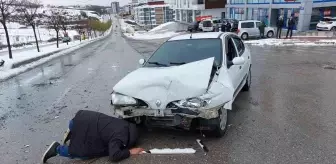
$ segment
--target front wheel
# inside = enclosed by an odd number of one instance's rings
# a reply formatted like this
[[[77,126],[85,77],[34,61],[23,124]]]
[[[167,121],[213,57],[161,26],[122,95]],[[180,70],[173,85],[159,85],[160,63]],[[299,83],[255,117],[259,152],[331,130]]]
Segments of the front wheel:
[[[336,31],[336,27],[332,27],[331,30],[332,31]]]
[[[242,90],[245,91],[249,91],[250,90],[251,82],[251,70],[250,68],[247,76],[246,81],[246,82]]]
[[[267,36],[268,38],[272,38],[274,36],[274,32],[273,31],[269,31],[268,33],[267,31]]]
[[[220,137],[224,136],[225,133],[227,129],[228,121],[228,113],[227,108],[226,110],[223,106],[219,111],[219,116],[220,117],[216,118],[216,122],[217,122],[214,128],[213,134],[214,132],[215,137]]]

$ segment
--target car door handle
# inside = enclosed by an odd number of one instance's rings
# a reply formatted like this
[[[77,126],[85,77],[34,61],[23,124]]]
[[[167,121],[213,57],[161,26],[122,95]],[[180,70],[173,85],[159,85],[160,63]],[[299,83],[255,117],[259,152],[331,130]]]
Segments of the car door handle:
[[[239,69],[242,69],[242,66],[239,66]]]

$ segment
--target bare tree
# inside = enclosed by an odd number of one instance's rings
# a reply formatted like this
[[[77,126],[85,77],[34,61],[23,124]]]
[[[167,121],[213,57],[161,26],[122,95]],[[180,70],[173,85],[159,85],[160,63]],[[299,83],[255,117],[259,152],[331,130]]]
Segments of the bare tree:
[[[16,11],[19,11],[21,13],[20,16],[26,24],[30,25],[31,26],[33,30],[36,43],[37,47],[37,51],[40,52],[39,45],[36,33],[36,29],[38,18],[39,14],[38,16],[37,9],[41,7],[41,4],[39,0],[21,0],[23,1],[19,4],[21,5],[19,9]]]
[[[11,47],[10,40],[7,27],[6,22],[9,21],[12,14],[15,13],[16,10],[18,6],[17,7],[18,1],[16,0],[0,0],[0,21],[3,26],[3,27],[5,31],[7,42],[8,49],[9,53],[9,58],[12,59],[12,52]]]
[[[48,16],[48,20],[47,22],[49,26],[49,28],[54,29],[56,33],[57,44],[57,48],[59,48],[59,32],[61,28],[61,18],[62,20],[61,12],[59,10],[55,9],[51,9],[50,11],[50,15]]]
[[[61,16],[60,21],[61,29],[65,32],[63,33],[67,35],[67,30],[69,22],[70,21],[69,16],[67,12],[63,10],[59,11],[60,13],[60,18]],[[67,46],[69,41],[70,40],[67,40]],[[68,35],[67,37],[69,37]]]

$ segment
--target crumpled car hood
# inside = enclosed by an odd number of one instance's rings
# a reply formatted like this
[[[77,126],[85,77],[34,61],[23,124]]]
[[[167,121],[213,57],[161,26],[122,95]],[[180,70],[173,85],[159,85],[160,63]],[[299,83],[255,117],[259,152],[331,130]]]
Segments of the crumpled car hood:
[[[125,77],[114,86],[113,91],[142,100],[148,103],[149,107],[153,109],[165,109],[167,104],[173,101],[200,96],[206,92],[208,87],[211,73],[214,61],[214,57],[198,61],[179,66],[166,67],[144,68],[140,68],[132,72]]]

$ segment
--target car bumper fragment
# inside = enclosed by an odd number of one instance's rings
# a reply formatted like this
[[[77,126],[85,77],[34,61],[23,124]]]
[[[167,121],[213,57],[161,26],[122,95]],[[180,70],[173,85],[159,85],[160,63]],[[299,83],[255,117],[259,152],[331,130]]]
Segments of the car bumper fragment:
[[[222,107],[220,106],[208,109],[196,109],[182,108],[162,109],[155,109],[136,107],[123,107],[117,108],[113,107],[113,109],[114,115],[120,118],[128,118],[144,116],[155,117],[168,117],[178,115],[190,118],[201,118],[208,119],[217,118],[218,116],[218,110]]]

